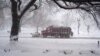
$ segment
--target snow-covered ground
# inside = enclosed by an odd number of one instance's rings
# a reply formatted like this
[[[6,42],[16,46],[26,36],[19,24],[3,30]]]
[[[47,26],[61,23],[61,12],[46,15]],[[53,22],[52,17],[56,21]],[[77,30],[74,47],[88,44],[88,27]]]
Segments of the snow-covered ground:
[[[2,37],[0,39],[0,56],[100,56],[100,48],[97,43],[98,43],[99,40],[100,42],[100,39],[59,39],[43,38],[19,38],[19,41],[17,42],[9,41],[9,37],[6,38]]]

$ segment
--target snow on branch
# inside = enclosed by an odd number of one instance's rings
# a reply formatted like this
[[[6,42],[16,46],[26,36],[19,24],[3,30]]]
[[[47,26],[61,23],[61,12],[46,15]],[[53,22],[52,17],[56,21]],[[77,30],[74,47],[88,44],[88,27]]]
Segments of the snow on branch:
[[[82,2],[81,0],[79,1],[81,2],[77,1],[76,2],[72,0],[72,1],[69,2],[69,0],[53,0],[60,8],[67,9],[78,9],[85,8],[82,6],[85,6],[89,8],[95,6],[100,6],[100,2],[96,3],[98,2],[92,2],[91,0],[89,1]]]
[[[20,16],[18,17],[20,18],[24,15],[27,10],[37,1],[35,0],[31,0],[25,7],[22,11]]]
[[[100,8],[100,0],[51,0],[55,2],[53,3],[55,3],[61,8],[66,10],[69,9],[80,9],[85,11],[92,15],[96,23],[98,28],[100,29],[100,28],[99,24],[100,22],[99,22],[98,22],[95,12],[96,11],[98,10],[95,8]],[[92,14],[92,12],[93,12],[93,13]]]

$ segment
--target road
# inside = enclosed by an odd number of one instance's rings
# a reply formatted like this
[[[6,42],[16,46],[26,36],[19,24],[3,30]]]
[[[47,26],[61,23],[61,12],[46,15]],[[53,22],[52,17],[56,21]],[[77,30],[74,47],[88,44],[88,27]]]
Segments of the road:
[[[36,37],[32,38],[19,38],[19,41],[18,42],[10,41],[9,42],[9,37],[5,38],[1,37],[0,40],[0,56],[67,56],[65,55],[72,56],[100,56],[100,48],[97,43],[97,41],[100,41],[100,39],[59,39],[55,38],[57,39],[53,38],[34,38]]]

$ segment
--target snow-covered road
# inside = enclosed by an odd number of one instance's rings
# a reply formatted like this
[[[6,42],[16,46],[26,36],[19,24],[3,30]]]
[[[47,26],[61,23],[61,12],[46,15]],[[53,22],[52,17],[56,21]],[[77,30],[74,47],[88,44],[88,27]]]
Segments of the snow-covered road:
[[[0,38],[0,56],[100,56],[100,47],[98,47],[97,41],[100,41],[100,39],[58,39],[42,38],[19,38],[19,41],[17,42],[11,42],[10,43],[9,38],[2,38],[4,37]]]

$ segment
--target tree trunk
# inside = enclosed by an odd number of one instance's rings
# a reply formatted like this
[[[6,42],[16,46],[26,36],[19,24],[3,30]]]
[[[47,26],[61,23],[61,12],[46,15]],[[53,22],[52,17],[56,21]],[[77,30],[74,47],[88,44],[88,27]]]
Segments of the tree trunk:
[[[77,19],[78,25],[78,34],[80,34],[79,30],[80,28],[80,19]]]
[[[17,5],[17,1],[13,0],[11,0],[12,6],[11,10],[12,14],[12,28],[11,29],[10,40],[18,41],[18,35],[17,37],[19,30],[19,28],[20,20],[18,16],[18,10],[17,12],[18,6]]]
[[[20,12],[20,6],[22,1],[20,0],[9,0],[11,1],[11,5],[12,19],[12,24],[10,36],[10,40],[17,41],[18,41],[18,34],[20,30],[20,21],[22,17],[26,12],[36,1],[37,0],[30,0],[30,1],[25,7],[20,14],[19,16],[18,13],[18,9]],[[36,7],[35,10],[37,9]]]
[[[17,41],[18,40],[18,36],[17,36],[19,32],[20,27],[19,29],[20,25],[20,20],[17,20],[19,19],[14,17],[12,22],[11,35],[10,36],[11,40],[13,40]]]
[[[90,26],[88,24],[87,27],[87,31],[89,35],[90,30]]]

